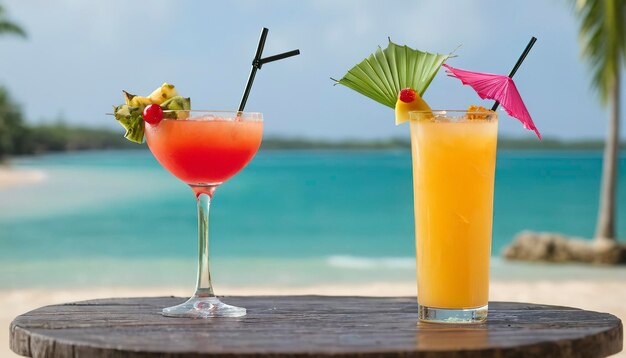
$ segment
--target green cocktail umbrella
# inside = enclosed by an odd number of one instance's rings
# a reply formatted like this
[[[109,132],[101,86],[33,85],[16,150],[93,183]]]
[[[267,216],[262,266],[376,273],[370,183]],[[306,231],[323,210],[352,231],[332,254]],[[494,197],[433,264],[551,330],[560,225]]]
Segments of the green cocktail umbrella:
[[[415,90],[422,96],[442,65],[451,55],[447,54],[434,54],[413,49],[407,46],[400,46],[389,40],[389,44],[384,50],[379,47],[375,52],[351,69],[339,80],[332,79],[337,83],[352,89],[390,108],[394,108],[396,103],[399,90],[409,87]]]

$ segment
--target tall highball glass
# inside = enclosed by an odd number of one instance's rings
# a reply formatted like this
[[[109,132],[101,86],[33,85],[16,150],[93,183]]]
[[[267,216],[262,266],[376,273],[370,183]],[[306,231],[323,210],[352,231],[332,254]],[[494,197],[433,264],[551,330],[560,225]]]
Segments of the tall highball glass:
[[[491,249],[494,185],[498,122],[496,113],[491,111],[477,112],[446,110],[410,112],[410,119],[414,188],[414,203],[419,319],[427,322],[450,323],[481,323],[487,316],[489,285],[489,265]]]

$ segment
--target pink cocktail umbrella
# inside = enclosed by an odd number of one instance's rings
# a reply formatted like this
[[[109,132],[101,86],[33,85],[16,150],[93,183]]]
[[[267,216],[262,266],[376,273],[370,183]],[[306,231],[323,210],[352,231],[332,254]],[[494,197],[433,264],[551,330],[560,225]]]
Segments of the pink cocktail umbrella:
[[[532,120],[531,116],[526,107],[511,77],[513,76],[534,42],[533,38],[520,58],[509,76],[475,72],[465,70],[452,67],[446,64],[443,64],[449,76],[459,79],[464,85],[468,85],[472,87],[482,99],[492,99],[497,101],[492,110],[496,109],[500,103],[509,115],[521,121],[524,127],[535,132],[537,136],[541,139],[541,135]]]

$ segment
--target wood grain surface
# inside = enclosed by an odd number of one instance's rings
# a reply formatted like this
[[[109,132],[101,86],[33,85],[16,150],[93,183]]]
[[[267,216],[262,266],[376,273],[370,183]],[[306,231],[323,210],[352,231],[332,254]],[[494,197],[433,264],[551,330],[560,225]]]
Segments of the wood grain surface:
[[[622,350],[622,322],[613,315],[572,308],[522,303],[490,302],[488,323],[477,325],[449,325],[417,323],[417,306],[414,298],[335,297],[311,296],[264,296],[259,297],[225,297],[224,302],[248,308],[248,315],[241,318],[192,319],[163,317],[160,313],[161,308],[184,302],[184,298],[170,297],[103,299],[42,307],[17,317],[10,326],[11,349],[21,355],[35,357],[168,357],[311,357],[318,356],[353,357],[604,357]]]

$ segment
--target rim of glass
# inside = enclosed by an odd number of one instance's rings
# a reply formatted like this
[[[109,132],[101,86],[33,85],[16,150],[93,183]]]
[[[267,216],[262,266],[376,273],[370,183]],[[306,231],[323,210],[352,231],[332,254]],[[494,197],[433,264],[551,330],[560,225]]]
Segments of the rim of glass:
[[[184,112],[189,113],[190,117],[183,120],[190,121],[206,121],[227,120],[254,121],[263,122],[263,116],[261,112],[251,112],[232,110],[164,110],[163,113],[173,113]],[[181,119],[169,118],[165,118],[162,120],[179,120]],[[209,115],[213,115],[212,117],[208,117]]]
[[[437,115],[444,115],[448,114],[455,115],[462,115],[467,113],[476,114],[496,115],[499,114],[495,111],[488,110],[484,111],[479,111],[457,110],[444,110],[436,109],[434,110],[421,110],[409,111],[409,115],[411,113],[417,113],[424,114],[429,113]]]
[[[443,122],[461,122],[470,121],[474,122],[483,121],[498,121],[498,112],[489,110],[481,111],[455,110],[417,110],[415,111],[409,111],[409,119],[422,120],[427,118],[431,120]],[[468,118],[469,115],[476,116],[480,116],[483,118]],[[428,117],[424,117],[424,115],[428,115]]]

